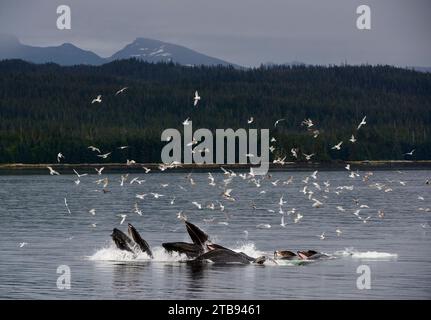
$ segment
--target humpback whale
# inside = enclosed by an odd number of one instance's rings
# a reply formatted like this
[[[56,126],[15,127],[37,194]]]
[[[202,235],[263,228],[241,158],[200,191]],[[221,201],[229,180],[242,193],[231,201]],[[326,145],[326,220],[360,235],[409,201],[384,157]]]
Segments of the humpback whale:
[[[294,253],[291,251],[286,250],[282,251],[278,250],[276,251],[274,251],[274,259],[285,260],[291,260],[298,259],[298,256]]]
[[[204,253],[205,251],[205,245],[209,238],[207,234],[195,225],[185,220],[186,229],[193,243],[180,242],[162,243],[162,245],[169,253],[173,252],[177,252],[181,254],[185,254],[189,258],[195,258]]]
[[[300,259],[305,260],[315,260],[325,258],[329,258],[329,256],[325,254],[320,253],[313,250],[310,250],[306,251],[297,251],[297,253]]]
[[[148,244],[140,235],[134,227],[134,226],[129,223],[128,226],[128,233],[136,244],[137,244],[142,251],[146,253],[149,257],[153,258],[153,255],[151,250]]]
[[[246,264],[254,263],[258,264],[262,264],[266,261],[266,257],[262,256],[255,259],[255,258],[250,257],[245,254],[241,252],[239,253],[229,249],[225,248],[216,248],[205,253],[192,260],[192,262],[201,262],[205,260],[209,260],[217,264],[235,263]]]
[[[137,253],[137,247],[141,251],[147,253],[147,255],[153,258],[153,255],[149,246],[147,242],[142,238],[134,227],[134,226],[129,223],[128,226],[128,232],[131,238],[115,227],[111,235],[113,241],[118,249],[128,251],[133,253]]]

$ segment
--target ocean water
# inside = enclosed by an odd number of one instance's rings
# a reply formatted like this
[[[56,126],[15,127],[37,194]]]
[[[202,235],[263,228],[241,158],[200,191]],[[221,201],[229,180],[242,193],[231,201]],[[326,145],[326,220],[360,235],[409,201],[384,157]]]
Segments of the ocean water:
[[[33,175],[0,175],[0,299],[431,299],[431,186],[425,185],[425,180],[431,177],[431,171],[410,170],[406,171],[375,171],[367,181],[362,181],[367,172],[359,172],[360,177],[350,178],[347,171],[319,171],[315,180],[308,171],[272,172],[271,179],[261,179],[259,188],[250,179],[244,180],[237,175],[228,186],[235,201],[226,200],[222,195],[226,176],[221,171],[212,172],[217,186],[210,186],[207,173],[194,172],[191,176],[195,184],[191,185],[186,172],[132,173],[121,187],[121,174],[108,173],[98,177],[89,170],[90,175],[82,177],[79,185],[75,185],[76,176],[66,171],[59,176],[48,176],[48,171]],[[264,265],[220,265],[209,263],[198,266],[185,263],[185,257],[166,253],[161,246],[161,242],[182,241],[190,242],[183,223],[176,216],[182,210],[189,220],[210,234],[211,241],[255,257],[262,255],[272,256],[274,250],[316,250],[332,255],[332,259],[299,265],[287,263],[277,264],[270,261]],[[115,248],[110,237],[113,227],[127,231],[127,223],[132,223],[153,249],[153,261],[143,254],[136,256]],[[70,289],[59,289],[57,267],[66,265],[70,271]],[[358,289],[358,266],[369,266],[370,289]],[[101,192],[102,186],[93,182],[104,177],[109,178],[108,193]],[[301,193],[305,186],[314,193],[310,196],[323,204],[315,209],[308,194]],[[129,184],[135,176],[146,181],[141,184]],[[279,199],[282,195],[285,202],[280,215]],[[148,193],[143,200],[136,198],[136,194]],[[201,211],[194,205],[194,201],[203,205]],[[142,215],[133,212],[136,203]],[[286,226],[279,225],[283,214]],[[150,192],[164,195],[157,199]],[[378,210],[383,210],[384,218],[378,216]],[[297,212],[303,216],[296,224]],[[121,226],[122,214],[126,214],[125,222]],[[216,209],[205,208],[213,202]],[[271,228],[257,228],[266,223]],[[284,185],[290,176],[293,182]],[[360,208],[359,217],[353,214]],[[95,216],[88,212],[95,208]],[[340,211],[336,206],[342,206],[345,211]],[[225,207],[222,212],[219,203]],[[65,205],[65,197],[70,213]]]

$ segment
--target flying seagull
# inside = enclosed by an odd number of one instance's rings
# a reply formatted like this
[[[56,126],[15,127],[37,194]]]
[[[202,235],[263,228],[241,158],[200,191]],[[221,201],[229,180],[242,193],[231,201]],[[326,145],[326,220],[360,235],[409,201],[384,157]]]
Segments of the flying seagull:
[[[194,106],[198,106],[197,105],[201,98],[198,93],[198,91],[195,91],[194,102]]]
[[[365,116],[360,123],[357,128],[358,131],[362,126],[366,124],[366,120],[365,122],[366,118],[366,116]]]
[[[97,98],[93,99],[91,103],[93,104],[97,102],[97,103],[101,103],[102,101],[102,95],[98,95]]]
[[[121,89],[116,92],[115,95],[121,94],[122,93],[129,88],[127,87],[125,87]]]
[[[340,142],[331,148],[331,149],[336,150],[340,150],[341,148],[342,143],[343,145],[343,141]]]
[[[283,118],[281,119],[279,119],[275,121],[274,126],[275,128],[278,124],[279,123],[282,121],[285,121],[285,119]]]

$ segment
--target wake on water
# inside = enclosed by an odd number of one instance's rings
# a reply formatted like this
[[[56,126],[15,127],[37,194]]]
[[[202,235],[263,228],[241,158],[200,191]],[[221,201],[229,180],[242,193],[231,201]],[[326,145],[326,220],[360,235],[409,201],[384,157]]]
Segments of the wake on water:
[[[154,258],[152,259],[144,252],[137,254],[126,251],[120,250],[113,244],[108,247],[103,248],[99,250],[92,255],[88,257],[89,260],[96,261],[136,262],[152,261],[169,263],[185,261],[188,260],[186,256],[175,253],[169,253],[162,247],[153,247],[153,254]],[[358,251],[353,248],[346,248],[343,250],[336,251],[333,253],[325,253],[332,258],[350,257],[357,259],[381,259],[385,260],[398,258],[398,254],[394,253],[371,251]],[[264,252],[257,249],[254,243],[248,242],[235,247],[233,250],[237,252],[242,252],[252,257],[267,256],[271,257],[272,253]],[[268,259],[267,265],[282,265],[291,266],[298,265],[298,261],[286,260],[277,260],[276,263]],[[300,260],[301,264],[305,264],[308,262],[316,262],[316,260]]]

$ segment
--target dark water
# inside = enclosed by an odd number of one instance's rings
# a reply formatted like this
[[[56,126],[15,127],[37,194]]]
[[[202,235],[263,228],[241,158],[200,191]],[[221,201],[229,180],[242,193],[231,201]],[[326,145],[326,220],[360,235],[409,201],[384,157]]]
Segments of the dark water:
[[[208,186],[207,174],[193,173],[192,177],[196,184],[191,186],[184,173],[139,174],[145,181],[142,185],[125,183],[121,188],[119,174],[108,174],[110,194],[100,192],[102,187],[92,182],[101,177],[94,175],[82,177],[80,185],[74,184],[72,175],[51,176],[47,175],[0,176],[0,298],[7,299],[223,299],[394,299],[431,299],[431,212],[425,210],[431,207],[431,186],[425,185],[425,179],[431,176],[431,171],[378,171],[365,182],[361,180],[363,176],[352,179],[344,172],[319,172],[316,180],[309,178],[308,187],[323,204],[321,208],[312,208],[313,202],[300,192],[305,184],[302,180],[312,172],[274,172],[271,180],[262,180],[260,188],[238,176],[234,177],[230,185],[235,202],[224,199],[221,195],[224,174],[214,173],[217,187]],[[189,219],[209,233],[213,241],[254,256],[265,254],[271,255],[275,249],[314,249],[336,255],[335,259],[302,265],[207,265],[198,267],[179,262],[180,257],[167,255],[159,245],[164,241],[189,241],[184,226],[175,216],[181,209]],[[126,230],[128,222],[132,223],[153,248],[155,259],[151,261],[143,254],[135,259],[113,247],[109,236],[113,227]],[[359,290],[356,283],[358,276],[357,267],[365,264],[371,269],[371,290]],[[57,289],[58,265],[68,265],[71,271],[71,289]],[[284,206],[286,228],[280,227],[279,199],[282,194],[287,202]],[[157,192],[165,196],[157,199],[150,195],[141,200],[135,198],[136,193]],[[192,201],[204,204],[215,203],[216,209],[197,210]],[[361,205],[369,205],[359,213],[362,218],[370,217],[366,224],[352,214]],[[293,222],[296,213],[287,214],[293,207],[304,216],[297,224]],[[354,186],[353,190],[336,190],[337,186]],[[125,222],[121,227],[119,214],[128,214]],[[143,215],[132,212],[136,201]],[[255,227],[263,223],[272,225],[268,230]],[[376,183],[385,184],[381,191],[371,185]],[[292,175],[294,181],[286,186],[282,184]],[[220,212],[217,199],[225,206],[225,212]],[[70,216],[63,202],[66,197],[71,212]],[[330,181],[329,192],[325,192],[324,181]],[[376,213],[382,209],[386,216],[380,219]],[[339,204],[345,208],[345,213],[335,209]],[[322,190],[318,191],[312,182],[318,182]],[[250,206],[252,199],[259,209],[255,210]],[[93,208],[97,210],[94,216],[87,212]],[[334,230],[338,228],[343,232],[339,237]],[[318,238],[325,231],[325,240]],[[280,178],[277,186],[270,184]],[[214,217],[214,222],[203,222]],[[175,195],[174,205],[169,203]],[[170,183],[166,188],[160,183]],[[20,248],[22,242],[29,243]]]

